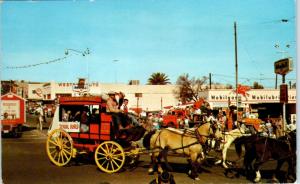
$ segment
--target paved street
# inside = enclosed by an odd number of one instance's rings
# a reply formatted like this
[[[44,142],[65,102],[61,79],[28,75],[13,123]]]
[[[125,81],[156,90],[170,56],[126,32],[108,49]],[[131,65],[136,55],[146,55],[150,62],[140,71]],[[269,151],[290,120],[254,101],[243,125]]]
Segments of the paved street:
[[[113,174],[104,173],[99,170],[94,162],[93,158],[90,158],[86,155],[82,155],[77,158],[79,162],[77,164],[73,160],[67,167],[58,167],[50,163],[46,151],[45,145],[47,138],[46,134],[47,130],[40,131],[28,126],[35,124],[31,122],[28,122],[22,137],[18,139],[7,137],[2,138],[2,152],[3,156],[2,160],[3,180],[4,184],[27,183],[33,184],[52,183],[75,183],[116,184],[129,184],[134,183],[139,184],[144,183],[146,184],[156,177],[147,174],[147,170],[149,166],[149,157],[146,155],[142,155],[137,168],[129,168],[125,166],[121,172]],[[200,181],[195,181],[189,178],[186,173],[188,169],[185,158],[175,157],[170,157],[170,162],[174,170],[172,173],[174,175],[176,182],[180,184],[205,183],[249,183],[250,181],[246,180],[244,176],[232,179],[224,176],[224,169],[219,166],[209,165],[202,166],[202,171],[200,174]],[[270,174],[269,169],[274,168],[274,162],[270,162],[263,167],[264,171],[263,173],[263,182],[267,182],[271,175]],[[229,160],[237,159],[233,149],[229,149]],[[34,116],[28,119],[34,120]]]

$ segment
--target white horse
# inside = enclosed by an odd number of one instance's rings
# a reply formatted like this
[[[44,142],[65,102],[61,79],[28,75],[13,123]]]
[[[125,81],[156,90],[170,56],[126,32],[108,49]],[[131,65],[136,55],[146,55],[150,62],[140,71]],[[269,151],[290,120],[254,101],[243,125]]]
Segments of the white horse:
[[[240,128],[234,129],[228,132],[225,132],[223,141],[222,152],[222,160],[219,160],[214,163],[217,164],[222,163],[222,166],[227,169],[229,167],[226,165],[227,151],[228,149],[234,140],[240,137],[245,136],[249,136],[252,134],[246,134],[245,131],[245,126],[241,126]]]

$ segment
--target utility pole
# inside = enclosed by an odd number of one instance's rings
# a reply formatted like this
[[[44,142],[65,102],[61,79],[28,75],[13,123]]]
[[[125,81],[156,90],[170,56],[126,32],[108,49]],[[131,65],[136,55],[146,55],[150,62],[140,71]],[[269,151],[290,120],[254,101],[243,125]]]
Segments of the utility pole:
[[[212,85],[211,77],[211,73],[209,73],[209,87],[211,90],[211,83]]]
[[[276,74],[275,85],[275,89],[277,89],[277,86],[278,74]]]
[[[237,48],[237,33],[236,26],[236,22],[234,22],[234,35],[235,51],[235,72],[236,78],[235,76],[236,84],[236,100],[237,116],[236,114],[237,118],[237,123],[238,121],[238,105],[239,107],[238,102],[238,63]]]

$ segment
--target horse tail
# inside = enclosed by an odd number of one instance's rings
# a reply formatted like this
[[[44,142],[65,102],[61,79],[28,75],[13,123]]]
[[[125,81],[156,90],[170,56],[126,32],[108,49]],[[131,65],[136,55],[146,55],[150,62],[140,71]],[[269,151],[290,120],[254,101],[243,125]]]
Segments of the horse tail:
[[[147,149],[149,150],[150,148],[150,142],[152,135],[154,135],[156,132],[156,130],[153,130],[151,131],[147,134],[144,136],[143,142],[143,146]]]

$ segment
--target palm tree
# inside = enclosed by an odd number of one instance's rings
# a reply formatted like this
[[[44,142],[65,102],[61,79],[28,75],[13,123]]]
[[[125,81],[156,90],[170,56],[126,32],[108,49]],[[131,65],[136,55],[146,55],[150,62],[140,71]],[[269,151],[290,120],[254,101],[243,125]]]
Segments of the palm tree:
[[[153,73],[148,80],[148,84],[151,85],[163,85],[170,84],[168,76],[164,73],[156,72],[157,73]]]

